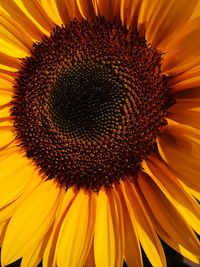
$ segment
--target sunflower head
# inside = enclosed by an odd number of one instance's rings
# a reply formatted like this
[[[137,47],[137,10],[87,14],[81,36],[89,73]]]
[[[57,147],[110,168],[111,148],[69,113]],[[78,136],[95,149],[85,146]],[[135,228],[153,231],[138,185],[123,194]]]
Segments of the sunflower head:
[[[0,134],[0,167],[2,171],[0,178],[0,244],[2,248],[2,267],[22,257],[21,266],[37,266],[42,259],[44,267],[95,267],[122,267],[124,259],[129,267],[143,267],[142,250],[153,266],[166,267],[166,259],[160,239],[177,251],[194,262],[199,262],[200,245],[196,233],[200,235],[200,210],[196,199],[199,199],[199,145],[200,135],[199,113],[200,96],[199,92],[200,80],[200,33],[199,0],[166,1],[162,0],[122,0],[34,0],[0,0],[0,23],[3,27],[0,31]]]
[[[126,177],[133,180],[141,165],[141,161],[153,151],[156,143],[156,137],[161,126],[168,124],[163,117],[167,114],[167,110],[173,103],[168,84],[168,78],[160,72],[161,60],[161,53],[147,44],[146,40],[140,36],[137,30],[128,29],[115,21],[109,23],[102,17],[97,17],[91,21],[83,19],[79,22],[73,19],[69,26],[56,27],[50,37],[45,37],[40,43],[34,44],[31,55],[25,59],[16,81],[15,90],[12,103],[11,114],[19,141],[26,153],[27,157],[32,159],[40,170],[50,179],[56,179],[67,188],[74,185],[93,189],[97,191],[103,186],[111,186],[115,182]]]

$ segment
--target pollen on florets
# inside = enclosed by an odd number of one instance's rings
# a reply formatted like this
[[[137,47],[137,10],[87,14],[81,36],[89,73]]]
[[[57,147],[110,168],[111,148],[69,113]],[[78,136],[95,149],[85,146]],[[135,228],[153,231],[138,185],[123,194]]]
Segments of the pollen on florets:
[[[26,152],[27,157],[32,159],[49,180],[54,178],[67,188],[71,186],[90,188],[97,191],[103,186],[111,186],[115,182],[126,177],[134,177],[140,168],[141,161],[149,155],[155,148],[155,139],[161,127],[167,123],[164,118],[168,109],[173,103],[169,90],[167,77],[161,74],[160,68],[161,64],[161,54],[143,39],[136,30],[129,29],[119,24],[108,22],[102,17],[97,17],[91,21],[85,20],[80,21],[74,20],[69,24],[61,27],[56,26],[50,37],[44,37],[42,41],[33,45],[31,56],[23,60],[23,65],[16,80],[15,93],[13,98],[11,111],[17,136],[21,146]]]

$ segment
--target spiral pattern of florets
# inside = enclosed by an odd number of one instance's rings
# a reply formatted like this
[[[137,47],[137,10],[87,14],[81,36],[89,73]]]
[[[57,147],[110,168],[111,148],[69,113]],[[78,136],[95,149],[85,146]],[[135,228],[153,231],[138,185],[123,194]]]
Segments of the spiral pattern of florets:
[[[74,20],[68,25],[60,27],[56,26],[50,37],[44,37],[42,41],[33,45],[31,56],[23,60],[23,66],[16,80],[15,93],[12,103],[11,111],[17,135],[20,145],[26,152],[27,157],[32,159],[42,173],[46,175],[48,179],[56,179],[67,188],[71,186],[90,188],[97,191],[103,186],[111,186],[115,182],[126,177],[132,179],[137,173],[143,160],[155,149],[156,137],[161,127],[167,123],[163,117],[167,114],[167,110],[173,103],[167,83],[167,77],[161,74],[160,68],[161,62],[161,54],[147,43],[144,38],[140,37],[138,32],[116,23],[106,22],[104,18],[100,17],[91,21],[85,20],[80,21]]]

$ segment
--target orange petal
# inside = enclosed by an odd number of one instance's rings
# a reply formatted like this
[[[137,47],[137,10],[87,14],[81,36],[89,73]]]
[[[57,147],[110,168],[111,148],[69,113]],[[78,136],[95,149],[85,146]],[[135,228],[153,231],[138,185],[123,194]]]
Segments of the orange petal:
[[[15,78],[17,75],[15,72],[4,69],[3,70],[3,66],[0,66],[0,78],[3,73],[4,76],[4,74],[8,77],[9,76],[13,78]]]
[[[131,217],[132,223],[135,228],[137,232],[137,235],[142,246],[146,254],[150,261],[153,266],[162,267],[166,266],[166,261],[163,249],[158,237],[150,220],[144,208],[136,187],[132,183],[128,181],[124,181],[122,185],[123,193],[123,195],[126,195],[126,203],[130,203],[127,206],[129,213]]]
[[[14,77],[9,76],[11,75],[7,75],[5,74],[0,72],[0,88],[4,88],[5,88],[5,89],[8,87],[8,88],[12,87],[12,85],[14,81]],[[5,83],[7,83],[8,86],[7,85],[6,88],[4,83]],[[3,86],[2,84],[3,83]]]
[[[167,167],[161,159],[154,156],[143,164],[144,169],[149,175],[168,199],[174,207],[182,216],[185,220],[196,232],[200,234],[200,208],[196,201],[189,193],[190,192],[186,191],[177,178]]]
[[[33,41],[31,38],[21,26],[22,25],[17,25],[17,27],[16,28],[16,24],[17,23],[13,24],[13,19],[11,18],[6,14],[2,12],[0,12],[0,23],[2,27],[1,32],[2,38],[5,40],[9,42],[11,42],[22,50],[24,50],[28,55],[29,53],[29,52],[32,47]]]
[[[200,122],[199,118],[200,114],[200,99],[196,98],[198,99],[189,100],[185,100],[179,101],[173,106],[169,109],[169,113],[170,112],[167,117],[177,122],[184,124],[189,125],[195,128],[200,129]]]
[[[113,219],[113,223],[115,231],[118,233],[118,236],[116,236],[116,251],[117,253],[115,262],[115,266],[122,266],[123,262],[124,250],[124,223],[123,212],[121,204],[121,200],[116,190],[112,190],[108,195],[110,204],[111,215]]]
[[[42,26],[46,31],[51,32],[55,25],[48,15],[48,10],[44,10],[43,6],[41,5],[40,1],[36,0],[34,1],[30,1],[22,0],[23,4],[25,8],[29,13],[35,20],[38,24]]]
[[[163,225],[162,221],[159,221],[152,212],[140,191],[139,193],[145,209],[149,217],[150,217],[155,229],[158,234],[162,239],[165,242],[171,247],[179,253],[180,253],[185,257],[193,261],[194,262],[199,263],[199,258],[195,255],[184,248],[181,244],[177,244],[174,240],[174,237],[169,235]]]
[[[90,19],[94,17],[95,15],[95,13],[93,3],[92,1],[78,0],[76,0],[76,3],[78,8],[81,15],[84,19]]]
[[[200,16],[200,1],[196,8],[193,14],[192,13],[192,18],[195,18]]]
[[[133,267],[137,266],[139,267],[143,267],[142,256],[139,240],[136,228],[136,226],[131,218],[134,215],[130,215],[130,212],[129,201],[126,194],[123,194],[123,190],[119,185],[117,188],[120,196],[120,200],[122,204],[123,213],[124,219],[124,225],[125,245],[125,260],[127,264],[129,267]],[[128,205],[129,209],[127,207]]]
[[[178,125],[167,126],[163,128],[161,134],[157,139],[158,147],[159,152],[164,161],[177,173],[177,177],[184,183],[196,191],[200,191],[200,184],[198,179],[200,171],[200,167],[199,163],[200,161],[199,144],[200,136],[199,131],[191,127],[185,125],[181,125],[177,124]]]
[[[194,68],[195,70],[200,63],[200,48],[199,50],[200,44],[200,18],[196,19],[194,20],[196,21],[191,21],[188,26],[181,31],[181,34],[179,34],[175,41],[170,43],[169,47],[166,47],[165,52],[166,52],[163,58],[162,67],[162,71],[167,74],[172,76],[177,75],[183,72],[190,71]]]
[[[58,6],[56,5],[58,5],[57,1],[53,0],[40,0],[41,2],[41,6],[42,4],[43,9],[47,11],[48,9],[48,15],[54,23],[61,26],[63,22],[62,23],[62,18],[61,20],[58,10]]]
[[[139,15],[138,22],[139,30],[145,30],[145,36],[148,41],[155,47],[165,50],[165,44],[171,41],[172,37],[178,33],[185,23],[186,24],[194,11],[198,3],[198,0],[187,0],[183,1],[169,0],[166,5],[166,1],[154,0],[153,2],[148,0],[143,0]],[[174,27],[174,21],[176,21],[176,27]]]
[[[31,36],[37,40],[39,40],[42,38],[43,34],[43,33],[39,27],[35,25],[35,24],[31,19],[28,14],[24,12],[23,6],[17,5],[21,3],[22,5],[22,1],[18,2],[12,0],[6,1],[8,0],[1,0],[0,4],[10,16],[12,18],[14,18],[13,23],[14,24],[16,23],[22,26],[27,33]]]
[[[70,207],[73,203],[73,201],[77,193],[75,189],[74,188],[70,188],[65,193],[58,210],[52,229],[51,234],[45,249],[43,257],[43,263],[45,267],[55,267],[56,265],[55,252],[58,236],[64,219]]]
[[[200,71],[197,66],[197,68],[195,69],[191,69],[176,76],[172,77],[172,78],[170,81],[170,87],[172,87],[173,92],[176,92],[184,90],[190,88],[199,87],[200,85],[200,81],[199,77],[200,75]],[[199,89],[196,90],[198,90],[200,91]]]
[[[173,97],[174,95],[175,99],[179,100],[180,98],[180,100],[184,99],[182,100],[187,99],[191,99],[200,98],[200,85],[199,87],[189,88],[187,88],[183,90],[175,92],[173,92]]]
[[[87,257],[85,264],[84,262],[84,267],[94,267],[95,266],[94,253],[94,242],[92,242],[92,244],[90,248],[90,250]]]
[[[121,0],[120,3],[120,16],[122,23],[123,24],[127,24],[125,25],[135,28],[137,24],[138,15],[140,7],[142,3],[142,1],[140,0],[134,0],[136,1],[128,0]]]
[[[13,71],[15,71],[20,68],[21,68],[21,64],[19,59],[13,57],[5,54],[1,52],[0,53],[0,64],[13,68]]]
[[[193,231],[191,227],[189,227],[187,223],[180,214],[170,202],[168,199],[158,187],[155,183],[153,179],[151,179],[148,175],[144,173],[140,173],[138,179],[138,184],[142,193],[148,204],[152,212],[158,221],[162,222],[164,228],[169,235],[174,239],[177,244],[180,244],[186,249],[192,253],[198,255],[200,251],[200,245],[197,237]]]
[[[106,0],[95,0],[96,3],[93,5],[96,5],[98,11],[98,15],[104,16],[107,20],[112,21],[115,17],[119,17],[120,11],[120,1],[118,0],[114,0],[110,1]]]

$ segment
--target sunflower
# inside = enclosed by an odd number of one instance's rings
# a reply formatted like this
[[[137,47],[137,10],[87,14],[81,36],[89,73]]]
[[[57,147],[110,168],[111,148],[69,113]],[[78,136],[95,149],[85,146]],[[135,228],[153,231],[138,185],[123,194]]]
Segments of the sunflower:
[[[0,9],[0,174],[0,230],[1,264],[5,266],[21,258],[21,266],[29,267],[36,266],[41,260],[44,267],[84,267],[106,267],[122,266],[124,259],[129,267],[143,266],[142,251],[144,251],[151,264],[156,267],[167,266],[161,240],[193,262],[199,263],[200,247],[197,235],[200,234],[200,209],[197,201],[200,200],[200,66],[200,0],[194,0],[32,0],[0,0]]]

